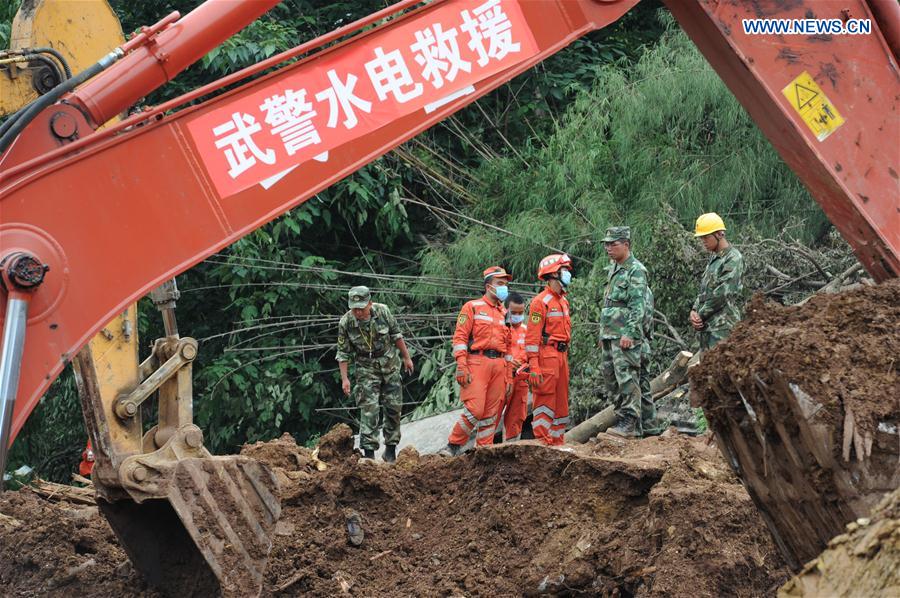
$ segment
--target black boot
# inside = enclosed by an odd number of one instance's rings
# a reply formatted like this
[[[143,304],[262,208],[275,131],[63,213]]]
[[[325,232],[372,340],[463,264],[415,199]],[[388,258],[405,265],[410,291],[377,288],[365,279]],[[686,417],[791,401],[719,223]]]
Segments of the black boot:
[[[626,438],[637,438],[642,437],[637,425],[638,419],[630,415],[619,415],[617,421],[617,423],[612,427],[606,430],[606,433]]]
[[[363,452],[362,457],[370,459],[374,459],[375,455],[375,450],[373,449],[363,449]]]
[[[384,462],[389,463],[394,463],[396,460],[396,445],[386,445],[385,450],[382,457]]]

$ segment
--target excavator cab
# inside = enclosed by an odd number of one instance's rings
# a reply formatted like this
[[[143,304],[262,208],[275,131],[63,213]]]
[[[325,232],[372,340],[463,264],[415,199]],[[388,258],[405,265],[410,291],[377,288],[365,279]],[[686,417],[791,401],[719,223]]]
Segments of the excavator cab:
[[[137,366],[136,314],[133,307],[112,321],[74,359],[76,377],[96,460],[92,475],[99,506],[134,565],[150,584],[176,596],[258,596],[271,544],[271,532],[280,514],[277,483],[272,471],[255,460],[239,456],[212,456],[204,446],[202,431],[192,421],[192,363],[197,354],[197,341],[179,337],[173,311],[179,294],[172,279],[150,295],[163,314],[167,335],[154,343],[150,356]],[[157,396],[158,421],[144,432],[144,421],[152,397]]]

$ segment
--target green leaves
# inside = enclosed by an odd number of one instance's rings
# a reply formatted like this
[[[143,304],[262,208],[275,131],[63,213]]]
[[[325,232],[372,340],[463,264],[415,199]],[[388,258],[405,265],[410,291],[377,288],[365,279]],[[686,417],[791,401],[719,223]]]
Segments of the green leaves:
[[[0,50],[4,50],[10,48],[10,38],[12,21],[21,4],[21,0],[6,0],[0,7]]]

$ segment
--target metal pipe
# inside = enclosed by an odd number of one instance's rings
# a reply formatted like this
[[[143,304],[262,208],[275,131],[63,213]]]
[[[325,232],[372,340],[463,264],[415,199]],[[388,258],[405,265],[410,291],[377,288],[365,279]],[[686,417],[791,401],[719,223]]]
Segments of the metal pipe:
[[[0,492],[3,488],[2,477],[6,468],[11,427],[21,367],[30,295],[11,291],[8,298],[2,343],[0,347]]]
[[[38,53],[29,53],[17,55],[11,58],[6,58],[0,59],[0,65],[11,64],[35,61],[40,62],[52,70],[57,76],[57,83],[64,81],[68,77],[64,77],[60,65],[55,62],[50,58]]]
[[[151,36],[152,28],[147,32],[141,43],[114,68],[76,90],[68,99],[87,113],[95,126],[101,125],[171,79],[277,4],[280,0],[235,1],[231,0],[208,0],[175,23],[166,23],[157,34]],[[131,48],[130,41],[123,48]]]

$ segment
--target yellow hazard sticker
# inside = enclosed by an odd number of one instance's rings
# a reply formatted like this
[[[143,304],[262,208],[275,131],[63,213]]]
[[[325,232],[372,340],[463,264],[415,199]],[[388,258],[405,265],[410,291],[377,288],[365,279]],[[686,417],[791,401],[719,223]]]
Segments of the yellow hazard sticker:
[[[845,121],[838,110],[808,73],[806,70],[781,91],[784,96],[820,142],[824,140],[842,125]]]
[[[530,319],[532,323],[536,324],[540,322],[541,320],[541,314],[537,312],[533,312]]]

